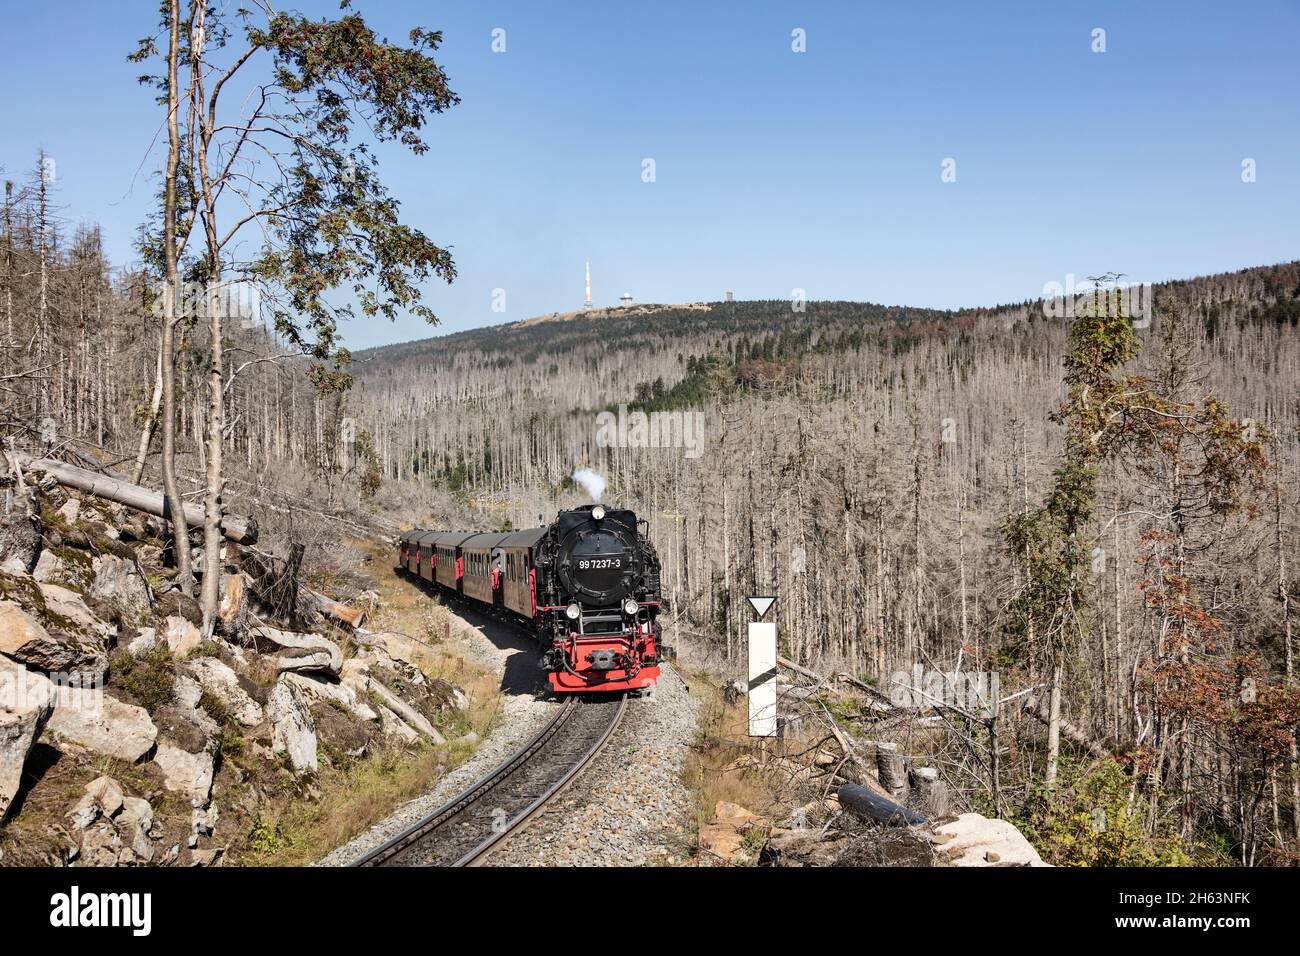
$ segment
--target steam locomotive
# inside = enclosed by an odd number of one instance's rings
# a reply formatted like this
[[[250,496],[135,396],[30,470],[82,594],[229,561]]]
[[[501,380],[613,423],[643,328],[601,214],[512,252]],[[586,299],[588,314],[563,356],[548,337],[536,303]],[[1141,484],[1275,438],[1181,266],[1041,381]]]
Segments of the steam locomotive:
[[[555,521],[547,526],[505,533],[479,533],[412,530],[399,538],[399,565],[412,575],[524,624],[534,633],[542,649],[541,663],[555,692],[568,693],[638,690],[654,687],[660,672],[659,661],[671,652],[661,644],[657,616],[667,606],[660,589],[660,561],[633,511],[596,504],[558,513]]]

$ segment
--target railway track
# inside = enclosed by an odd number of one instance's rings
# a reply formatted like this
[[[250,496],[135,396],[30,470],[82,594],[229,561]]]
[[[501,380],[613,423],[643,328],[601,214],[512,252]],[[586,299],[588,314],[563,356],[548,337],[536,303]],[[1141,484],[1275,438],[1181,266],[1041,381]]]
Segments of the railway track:
[[[556,716],[520,749],[485,776],[440,807],[352,864],[358,866],[477,866],[507,836],[523,828],[576,777],[601,750],[621,721],[627,706],[627,694],[601,699],[567,698]]]

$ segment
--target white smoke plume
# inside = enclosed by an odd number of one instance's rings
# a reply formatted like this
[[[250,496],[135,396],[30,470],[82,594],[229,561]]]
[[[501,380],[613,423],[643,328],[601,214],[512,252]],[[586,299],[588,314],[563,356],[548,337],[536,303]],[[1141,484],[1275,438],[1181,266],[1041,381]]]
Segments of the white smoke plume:
[[[585,489],[595,503],[599,503],[607,487],[607,480],[597,472],[584,468],[579,468],[572,474],[572,479]]]

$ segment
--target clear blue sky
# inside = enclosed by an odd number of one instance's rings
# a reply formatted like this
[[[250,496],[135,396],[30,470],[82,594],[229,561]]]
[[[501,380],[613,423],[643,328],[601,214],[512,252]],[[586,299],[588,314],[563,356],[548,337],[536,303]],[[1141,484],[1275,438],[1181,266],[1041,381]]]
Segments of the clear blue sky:
[[[1047,282],[1116,269],[1145,282],[1300,258],[1300,0],[1247,3],[815,3],[411,2],[355,0],[376,30],[397,40],[414,24],[446,32],[440,59],[463,103],[432,122],[427,156],[382,151],[388,180],[410,221],[453,249],[461,275],[453,286],[430,285],[427,297],[447,332],[579,306],[584,258],[592,258],[594,302],[611,305],[622,292],[653,302],[786,297],[798,286],[812,299],[840,298],[941,307],[1000,303],[1038,296]],[[132,235],[153,196],[160,112],[124,57],[156,23],[156,2],[8,4],[0,69],[0,164],[9,176],[29,170],[40,145],[57,161],[59,202],[68,221],[99,221],[117,261],[129,260]],[[432,335],[422,321],[353,323],[345,337],[353,348]],[[302,13],[334,15],[338,4],[304,2]],[[506,30],[506,53],[491,53],[491,30]],[[1257,183],[1240,181],[1244,158],[1257,161]],[[941,162],[956,159],[957,182],[941,182]],[[507,290],[505,314],[490,310],[495,287]],[[657,182],[641,182],[642,160],[655,159]],[[1106,53],[1090,50],[1095,27],[1106,29]],[[806,30],[807,53],[790,49],[794,28]]]

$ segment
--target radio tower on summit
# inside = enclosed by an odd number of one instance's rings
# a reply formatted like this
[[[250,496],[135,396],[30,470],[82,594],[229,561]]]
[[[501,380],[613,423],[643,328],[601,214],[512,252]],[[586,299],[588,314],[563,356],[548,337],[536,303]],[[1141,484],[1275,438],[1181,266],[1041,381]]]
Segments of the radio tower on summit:
[[[588,257],[586,260],[586,270],[585,293],[584,308],[587,309],[591,308],[591,293],[590,270],[590,261]]]

